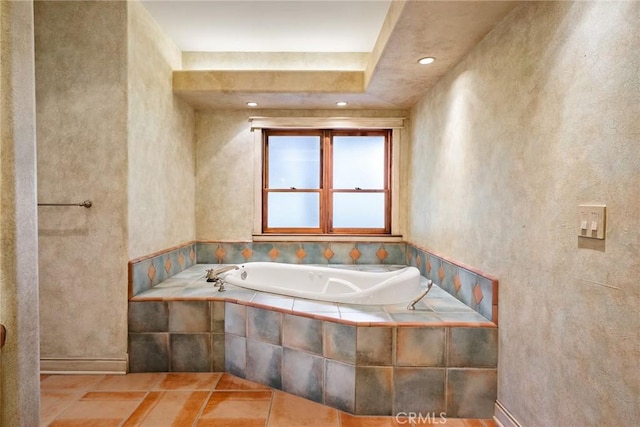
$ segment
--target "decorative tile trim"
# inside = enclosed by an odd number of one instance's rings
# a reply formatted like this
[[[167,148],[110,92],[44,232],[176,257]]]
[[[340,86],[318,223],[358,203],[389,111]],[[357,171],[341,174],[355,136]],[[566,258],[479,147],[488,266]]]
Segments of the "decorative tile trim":
[[[141,257],[129,261],[128,266],[128,296],[131,298],[141,293],[150,289],[154,286],[172,276],[194,265],[196,258],[196,242],[192,241]]]
[[[420,271],[421,275],[431,280],[440,287],[493,323],[498,324],[498,279],[479,270],[450,259],[413,244],[407,243],[405,264],[417,267]]]
[[[265,261],[301,264],[384,264],[388,265],[399,264],[404,264],[406,255],[406,244],[402,242],[383,243],[379,242],[280,242],[231,242],[201,241],[196,243],[197,263],[209,264],[213,263],[228,264],[235,264],[253,261]]]

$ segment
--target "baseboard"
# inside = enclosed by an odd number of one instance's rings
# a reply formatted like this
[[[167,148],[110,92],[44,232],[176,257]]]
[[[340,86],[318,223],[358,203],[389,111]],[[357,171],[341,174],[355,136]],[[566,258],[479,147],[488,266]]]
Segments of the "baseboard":
[[[127,370],[127,358],[121,359],[117,358],[109,359],[81,358],[40,358],[40,374],[126,374]]]
[[[495,404],[495,412],[494,419],[500,427],[523,427],[508,410],[504,406],[501,402],[497,400]]]

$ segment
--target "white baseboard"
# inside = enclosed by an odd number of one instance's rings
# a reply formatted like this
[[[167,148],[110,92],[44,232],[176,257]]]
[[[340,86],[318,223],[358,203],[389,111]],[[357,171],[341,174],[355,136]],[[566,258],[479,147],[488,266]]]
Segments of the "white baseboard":
[[[117,358],[109,359],[81,358],[40,358],[40,374],[127,374],[127,358],[121,359]]]
[[[523,427],[516,419],[504,406],[500,401],[496,400],[495,406],[495,410],[494,421],[501,427]]]

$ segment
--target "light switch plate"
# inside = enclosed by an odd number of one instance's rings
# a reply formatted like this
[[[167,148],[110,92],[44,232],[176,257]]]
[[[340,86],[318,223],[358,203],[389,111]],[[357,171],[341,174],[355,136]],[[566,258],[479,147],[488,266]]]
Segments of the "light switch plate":
[[[579,225],[578,236],[597,239],[605,240],[606,214],[606,205],[579,205]]]

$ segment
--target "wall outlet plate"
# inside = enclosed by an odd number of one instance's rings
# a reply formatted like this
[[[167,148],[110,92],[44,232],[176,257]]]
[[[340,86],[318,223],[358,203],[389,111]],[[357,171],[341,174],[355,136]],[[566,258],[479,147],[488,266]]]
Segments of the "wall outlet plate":
[[[578,236],[582,237],[605,240],[606,222],[606,205],[579,205],[579,227]]]

